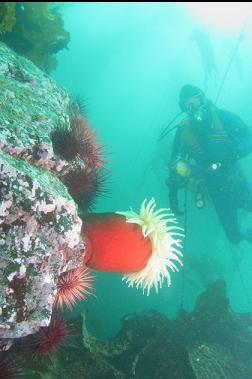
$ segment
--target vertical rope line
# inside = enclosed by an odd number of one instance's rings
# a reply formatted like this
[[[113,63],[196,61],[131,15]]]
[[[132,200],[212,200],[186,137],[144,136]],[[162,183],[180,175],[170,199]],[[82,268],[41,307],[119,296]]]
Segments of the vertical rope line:
[[[185,235],[184,242],[184,251],[186,251],[187,239],[187,232],[188,212],[187,208],[188,202],[188,197],[187,182],[185,186],[184,199],[184,231]],[[184,305],[184,301],[185,283],[185,272],[183,267],[182,274],[182,284],[180,302],[180,309],[183,309]]]

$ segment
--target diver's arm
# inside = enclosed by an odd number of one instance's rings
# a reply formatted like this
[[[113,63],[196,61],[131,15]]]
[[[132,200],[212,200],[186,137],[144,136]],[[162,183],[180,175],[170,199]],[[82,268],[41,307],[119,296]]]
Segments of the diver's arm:
[[[222,114],[223,124],[224,127],[229,136],[234,143],[236,151],[237,157],[238,159],[244,157],[252,152],[252,129],[246,124],[243,121],[237,114],[226,111],[221,111]]]
[[[172,170],[168,179],[166,183],[168,185],[169,189],[169,201],[170,207],[172,211],[175,215],[181,215],[184,213],[179,210],[178,196],[179,188],[180,188],[178,175],[177,175],[175,171]]]
[[[174,139],[172,147],[172,150],[169,163],[169,167],[171,170],[175,168],[175,163],[182,157],[184,149],[184,145],[182,141],[181,133],[181,129],[180,126],[178,126]]]
[[[234,114],[233,115],[233,119],[235,127],[236,137],[238,141],[237,142],[238,158],[240,158],[244,157],[250,153],[252,152],[252,131],[250,127],[246,124],[243,121],[240,117]]]
[[[180,159],[182,158],[184,151],[185,148],[182,141],[180,128],[178,127],[174,140],[169,165],[170,173],[169,177],[166,182],[166,183],[169,188],[169,199],[170,207],[172,211],[175,215],[179,215],[183,214],[179,209],[178,198],[178,194],[180,186],[181,188],[180,178],[176,171],[175,166],[176,162]]]

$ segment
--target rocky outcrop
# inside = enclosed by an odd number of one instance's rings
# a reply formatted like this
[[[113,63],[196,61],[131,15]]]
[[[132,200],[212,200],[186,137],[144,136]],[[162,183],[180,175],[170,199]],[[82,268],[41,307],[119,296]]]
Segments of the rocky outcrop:
[[[62,180],[62,171],[69,167],[69,163],[54,153],[50,134],[57,128],[67,128],[70,124],[72,101],[66,91],[55,84],[47,75],[26,59],[17,55],[3,44],[0,45],[0,209],[0,338],[16,338],[35,332],[41,326],[49,323],[56,293],[58,276],[63,272],[79,266],[82,262],[83,244],[80,240],[80,233],[82,222],[78,216],[76,204]]]

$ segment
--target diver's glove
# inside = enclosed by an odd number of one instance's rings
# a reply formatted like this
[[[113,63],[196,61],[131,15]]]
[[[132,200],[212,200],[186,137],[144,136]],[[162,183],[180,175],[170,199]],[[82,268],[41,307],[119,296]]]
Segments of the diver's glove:
[[[179,209],[178,195],[178,191],[179,189],[177,181],[175,181],[171,178],[166,179],[166,183],[169,188],[169,200],[170,208],[172,212],[176,216],[181,216],[185,213]]]
[[[252,244],[252,229],[250,228],[242,228],[240,231],[241,237],[246,240],[251,244]]]
[[[176,217],[183,216],[184,214],[184,212],[179,209],[178,206],[172,206],[171,204],[171,208],[170,206],[172,212]]]

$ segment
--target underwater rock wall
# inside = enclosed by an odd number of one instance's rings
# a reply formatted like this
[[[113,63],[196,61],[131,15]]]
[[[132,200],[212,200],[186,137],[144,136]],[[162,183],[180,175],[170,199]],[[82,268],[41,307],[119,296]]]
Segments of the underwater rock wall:
[[[62,272],[79,266],[81,262],[80,256],[83,252],[83,245],[79,239],[82,222],[77,214],[77,207],[59,176],[68,163],[55,156],[50,136],[51,132],[58,127],[67,127],[69,123],[69,109],[72,101],[66,92],[52,81],[47,75],[26,59],[18,55],[0,42],[0,338],[11,338],[24,336],[34,332],[41,326],[49,323],[56,293],[57,279]]]

